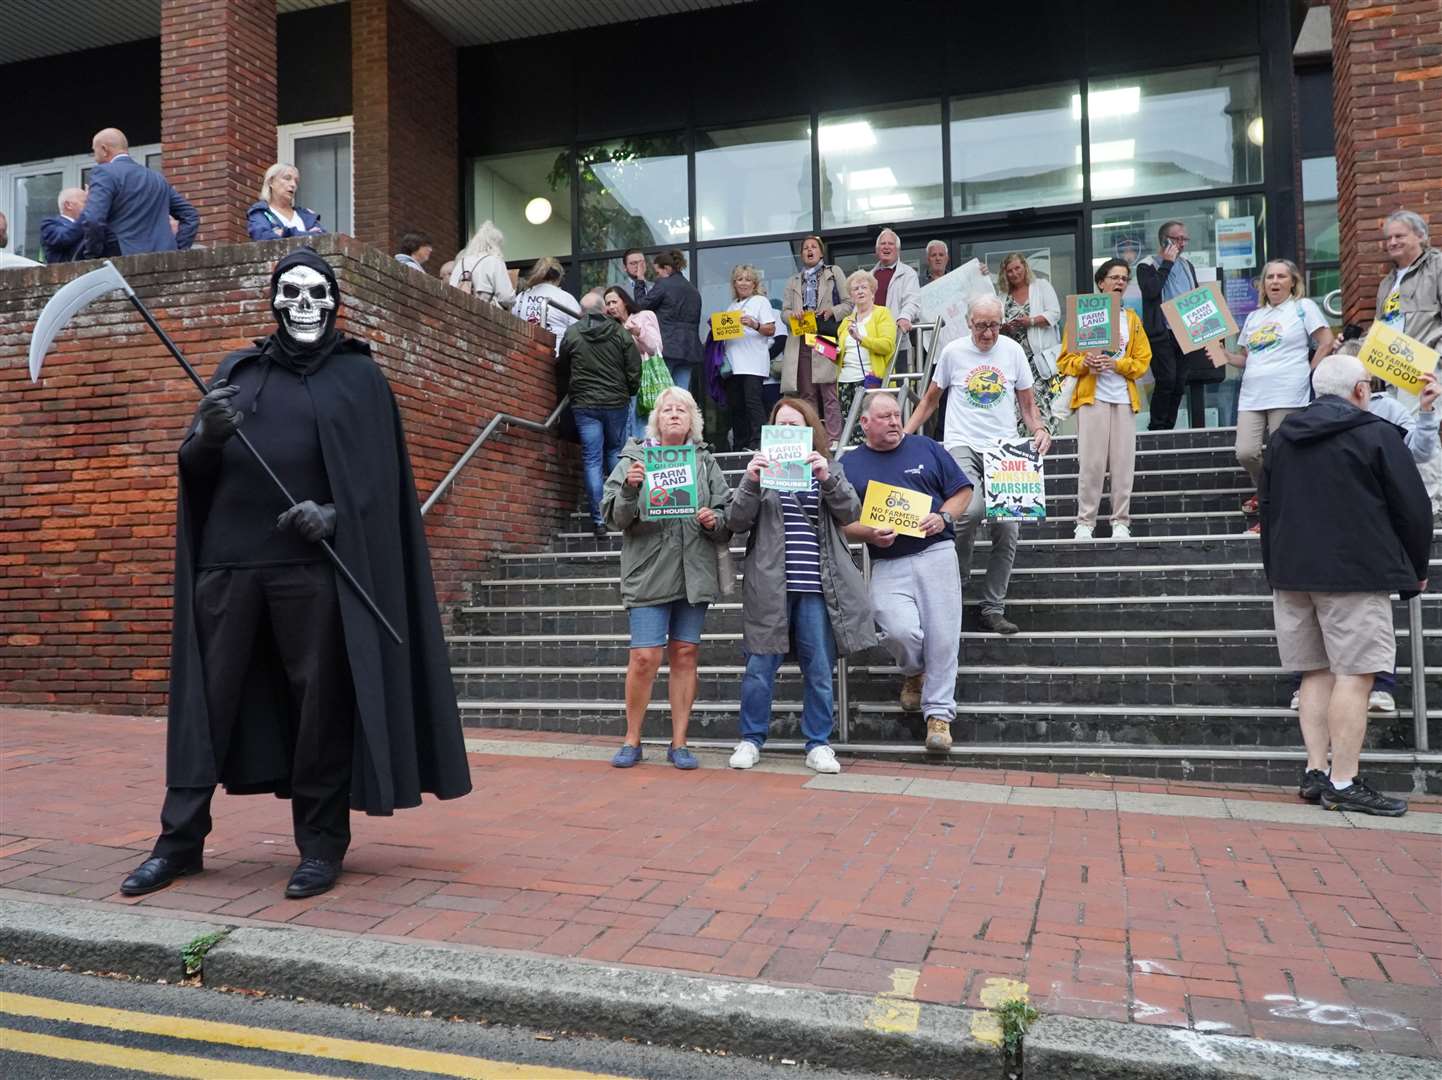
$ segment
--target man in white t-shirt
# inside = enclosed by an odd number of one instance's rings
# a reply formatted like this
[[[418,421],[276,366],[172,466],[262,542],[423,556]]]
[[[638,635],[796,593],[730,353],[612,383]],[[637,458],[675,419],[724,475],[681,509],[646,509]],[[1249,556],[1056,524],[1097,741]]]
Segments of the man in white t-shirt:
[[[1032,434],[1037,453],[1046,453],[1052,442],[1035,404],[1032,371],[1020,344],[999,334],[1004,308],[997,297],[982,297],[972,302],[966,319],[971,335],[954,340],[942,350],[928,388],[906,424],[906,433],[918,432],[935,409],[944,389],[949,391],[942,442],[967,476],[975,478],[978,491],[956,524],[958,559],[963,582],[968,580],[975,539],[985,513],[983,452],[992,445],[1015,440],[1018,410]],[[1019,628],[1004,616],[1004,605],[1018,541],[1019,525],[1015,520],[990,519],[992,545],[980,601],[980,626],[992,632],[1009,636]]]

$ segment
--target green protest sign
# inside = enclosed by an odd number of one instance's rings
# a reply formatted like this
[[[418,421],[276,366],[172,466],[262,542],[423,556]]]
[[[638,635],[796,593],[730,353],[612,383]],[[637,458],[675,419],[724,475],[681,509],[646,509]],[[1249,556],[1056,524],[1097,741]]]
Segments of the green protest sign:
[[[1065,350],[1070,353],[1080,353],[1095,350],[1114,353],[1120,346],[1120,322],[1121,318],[1120,297],[1117,293],[1095,293],[1091,294],[1072,294],[1067,297],[1064,328]]]
[[[1199,287],[1163,303],[1162,310],[1167,322],[1183,352],[1193,352],[1213,342],[1217,342],[1237,332],[1237,326],[1222,295],[1220,287],[1216,282],[1204,282]]]
[[[805,459],[813,449],[813,433],[809,427],[778,425],[766,425],[761,428],[760,452],[771,462],[761,470],[761,488],[780,491],[801,492],[810,491],[812,471]]]
[[[698,510],[698,492],[696,474],[696,448],[692,443],[673,446],[653,446],[644,448],[645,478],[642,493],[642,517],[647,520],[694,517]]]

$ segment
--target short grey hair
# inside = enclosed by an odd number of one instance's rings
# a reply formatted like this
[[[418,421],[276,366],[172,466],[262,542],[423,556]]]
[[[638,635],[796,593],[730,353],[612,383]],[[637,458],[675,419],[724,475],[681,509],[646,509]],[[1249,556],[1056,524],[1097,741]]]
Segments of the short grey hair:
[[[1424,248],[1430,246],[1430,235],[1427,221],[1418,214],[1410,210],[1400,209],[1390,214],[1387,218],[1384,227],[1394,222],[1400,222],[1421,239]]]
[[[900,245],[900,239],[898,234],[891,228],[885,228],[878,234],[876,242],[878,245],[883,238],[889,235],[896,243],[899,249]]]
[[[584,294],[579,301],[582,310],[589,313],[600,312],[604,310],[604,295],[600,289],[592,289]]]
[[[949,252],[949,247],[946,242],[940,239],[931,239],[927,244],[925,248],[925,252],[928,256],[934,247],[939,247]]]
[[[658,441],[660,437],[658,423],[659,413],[663,405],[668,401],[674,399],[683,403],[689,412],[691,419],[689,442],[699,445],[703,442],[704,419],[695,398],[686,390],[678,386],[672,385],[663,389],[658,395],[647,419],[647,435],[651,440]]]
[[[883,401],[889,401],[900,407],[898,392],[892,391],[870,391],[865,393],[863,400],[863,407],[860,415],[867,416],[871,415],[877,404]]]
[[[1370,381],[1368,372],[1358,357],[1341,354],[1332,354],[1320,361],[1312,375],[1312,384],[1317,396],[1332,395],[1349,398],[1358,383]]]
[[[983,295],[975,298],[969,303],[967,316],[969,320],[977,314],[981,308],[993,308],[999,317],[1003,315],[1005,309],[1000,297]]]
[[[86,198],[86,189],[79,187],[67,187],[59,192],[57,199],[57,208],[63,213],[67,204],[71,202],[82,200]]]

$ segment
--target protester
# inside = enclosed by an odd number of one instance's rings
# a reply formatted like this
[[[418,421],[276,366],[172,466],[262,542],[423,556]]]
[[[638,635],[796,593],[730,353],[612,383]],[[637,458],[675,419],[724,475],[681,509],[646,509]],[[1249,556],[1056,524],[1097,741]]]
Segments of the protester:
[[[880,386],[897,348],[897,326],[890,310],[875,301],[876,277],[865,269],[853,272],[846,280],[846,291],[851,300],[851,311],[842,319],[837,332],[838,351],[837,362],[838,404],[842,418],[850,415],[857,390],[865,385]]]
[[[646,278],[647,259],[644,253],[640,249],[632,248],[623,253],[622,259],[623,267],[629,281],[631,298],[638,301],[647,294],[650,284]]]
[[[701,340],[698,334],[702,307],[700,294],[682,272],[686,266],[686,257],[679,251],[673,250],[656,256],[653,262],[656,280],[636,302],[637,309],[654,312],[660,324],[665,361],[675,384],[683,390],[692,386],[693,372],[702,359]]]
[[[1327,809],[1393,816],[1405,814],[1407,803],[1375,792],[1357,773],[1374,673],[1393,667],[1396,651],[1390,594],[1397,591],[1404,600],[1426,589],[1432,527],[1427,493],[1398,429],[1370,412],[1370,379],[1358,359],[1340,354],[1322,360],[1311,377],[1317,400],[1281,423],[1265,454],[1260,494],[1262,557],[1273,599],[1279,653],[1284,669],[1304,672],[1300,695],[1300,724],[1308,756],[1298,795]]]
[[[945,753],[953,746],[950,725],[955,716],[955,689],[959,654],[963,591],[956,558],[954,524],[973,499],[973,484],[943,447],[927,437],[903,432],[899,406],[891,393],[876,390],[866,396],[861,421],[865,444],[850,451],[845,460],[846,474],[864,505],[868,485],[873,481],[922,493],[928,500],[929,511],[918,523],[924,537],[901,536],[893,528],[878,528],[857,522],[845,526],[848,538],[866,542],[872,562],[870,600],[883,643],[904,676],[899,698],[903,710],[922,713],[926,723],[926,749]]]
[[[399,251],[395,256],[396,260],[413,269],[425,273],[425,264],[433,254],[433,244],[426,234],[418,232],[407,232],[402,238]]]
[[[159,173],[135,161],[128,153],[128,140],[117,128],[106,128],[96,134],[91,145],[97,165],[90,173],[86,206],[80,218],[57,232],[57,242],[68,244],[102,232],[106,237],[107,253],[127,255],[161,251],[188,250],[194,242],[200,223],[199,213]],[[169,221],[174,218],[179,227],[173,232]]]
[[[503,233],[490,221],[485,220],[458,255],[449,279],[449,284],[494,306],[510,309],[515,301],[515,288],[505,264]]]
[[[1110,353],[1090,349],[1084,353],[1065,352],[1058,358],[1059,373],[1079,379],[1070,403],[1078,418],[1078,510],[1073,539],[1092,539],[1106,474],[1111,476],[1112,539],[1130,539],[1130,501],[1133,483],[1136,445],[1135,415],[1142,407],[1137,383],[1151,363],[1151,348],[1140,319],[1130,308],[1122,306],[1118,349]],[[1101,264],[1093,275],[1099,293],[1123,295],[1130,281],[1130,266],[1116,257]]]
[[[1393,267],[1379,284],[1376,302],[1376,318],[1392,329],[1407,334],[1433,350],[1442,350],[1442,252],[1431,246],[1428,224],[1420,215],[1408,210],[1398,210],[1388,216],[1384,229],[1384,247]],[[1442,457],[1434,457],[1420,467],[1435,514],[1442,514]],[[1414,416],[1420,408],[1417,395],[1398,391],[1398,401]]]
[[[1259,506],[1255,490],[1261,477],[1264,439],[1290,414],[1306,407],[1311,399],[1311,371],[1330,352],[1334,337],[1321,310],[1304,295],[1304,282],[1300,269],[1289,259],[1273,259],[1264,264],[1262,275],[1262,304],[1248,315],[1237,337],[1238,351],[1227,351],[1228,363],[1242,369],[1236,430],[1236,458],[1250,475],[1255,492],[1241,505],[1244,514],[1256,514]],[[1261,530],[1257,521],[1247,531],[1254,534]]]
[[[938,239],[934,239],[928,242],[925,251],[927,266],[927,284],[938,280],[945,276],[948,271],[950,255],[948,243]]]
[[[840,766],[829,743],[833,722],[833,670],[838,654],[848,655],[877,643],[865,582],[851,555],[843,528],[857,520],[861,504],[839,463],[831,460],[828,435],[811,404],[799,398],[782,398],[771,411],[771,424],[809,428],[813,448],[806,460],[812,472],[812,488],[806,492],[779,492],[761,487],[761,472],[770,462],[759,452],[748,465],[726,516],[731,534],[749,533],[743,577],[743,647],[746,663],[740,692],[740,739],[729,761],[731,768],[748,769],[755,765],[768,734],[776,673],[788,653],[797,656],[803,679],[802,731],[806,745],[806,765],[818,773],[840,773]]]
[[[558,347],[558,359],[569,366],[571,408],[581,440],[583,465],[594,534],[599,540],[607,535],[602,506],[604,480],[614,469],[629,430],[630,401],[640,387],[641,356],[630,334],[614,320],[604,314],[601,298],[593,291],[582,298],[582,318],[566,329]]]
[[[441,280],[449,282],[451,274],[456,264],[456,260],[452,259],[442,263],[438,275]]]
[[[649,358],[661,355],[661,342],[659,324],[653,311],[638,311],[631,296],[622,285],[608,286],[603,295],[606,314],[622,324],[631,334],[642,357],[643,367]],[[643,440],[646,435],[646,413],[639,409],[638,399],[634,396],[631,401],[633,436]]]
[[[0,213],[0,270],[7,269],[15,269],[42,265],[36,261],[3,250],[9,243],[8,226],[8,220],[5,214]]]
[[[526,288],[516,296],[511,312],[525,321],[546,327],[555,337],[557,353],[563,335],[580,317],[580,305],[574,296],[560,287],[559,283],[564,275],[563,267],[557,259],[548,256],[537,260],[532,266],[526,278]]]
[[[840,322],[853,310],[844,276],[837,266],[824,264],[825,244],[819,236],[809,236],[803,240],[800,251],[802,269],[788,279],[783,294],[782,308],[783,328],[787,319],[799,320],[808,312],[815,313],[819,334],[834,336]],[[838,371],[836,363],[806,342],[805,335],[788,333],[782,354],[780,393],[811,402],[824,419],[830,442],[835,443],[840,440],[845,412],[839,401],[837,385]]]
[[[672,738],[666,759],[678,769],[697,769],[698,762],[686,744],[686,733],[697,688],[697,659],[706,609],[720,595],[720,556],[731,538],[724,519],[733,496],[720,467],[702,440],[702,416],[691,394],[677,386],[663,389],[649,417],[647,440],[629,442],[605,485],[603,508],[606,522],[623,533],[621,556],[621,591],[630,626],[630,653],[626,678],[626,736],[611,765],[628,768],[642,761],[641,736],[651,690],[664,650],[668,664]],[[640,504],[646,446],[672,446],[694,444],[698,512],[694,517],[645,519]]]
[[[913,323],[918,319],[920,310],[918,295],[920,284],[916,270],[900,260],[900,239],[894,231],[887,227],[878,236],[875,246],[877,261],[872,270],[875,281],[874,291],[876,304],[883,306],[893,315],[900,340],[897,350],[897,370],[909,371],[909,334]]]
[[[1021,346],[1032,372],[1038,412],[1049,433],[1055,436],[1058,422],[1052,416],[1051,403],[1063,380],[1057,369],[1057,359],[1061,352],[1061,306],[1051,282],[1035,276],[1025,255],[1014,251],[1002,259],[1000,289],[1004,304],[1002,332]]]
[[[255,241],[311,234],[323,234],[327,231],[320,224],[320,215],[310,209],[294,205],[300,179],[299,171],[293,164],[275,163],[266,170],[260,190],[260,199],[247,209],[247,224],[250,238]]]
[[[753,265],[738,265],[732,269],[730,282],[733,299],[726,311],[741,312],[742,336],[723,341],[731,373],[725,380],[732,427],[731,446],[732,451],[755,450],[759,447],[760,430],[766,414],[761,389],[770,372],[769,338],[776,332],[774,310],[766,297],[759,272]]]
[[[1003,308],[1001,299],[987,294],[972,301],[967,318],[970,335],[951,342],[942,351],[933,372],[933,379],[906,424],[907,433],[917,432],[935,410],[943,390],[949,390],[943,443],[963,473],[975,481],[976,492],[956,526],[958,560],[962,575],[968,578],[975,541],[983,520],[987,520],[991,537],[991,548],[980,601],[980,625],[991,633],[1014,635],[1020,628],[1005,617],[1005,599],[1019,539],[1019,523],[1013,519],[985,519],[983,450],[1002,441],[1015,441],[1019,414],[1023,418],[1037,454],[1046,454],[1052,440],[1038,413],[1032,387],[1032,374],[1020,345],[1008,338],[999,337]]]
[[[1150,405],[1149,430],[1173,430],[1185,391],[1188,369],[1193,354],[1183,354],[1173,336],[1162,310],[1163,303],[1198,287],[1195,269],[1183,254],[1190,238],[1184,222],[1172,220],[1164,223],[1158,230],[1159,252],[1139,261],[1135,268],[1138,288],[1143,300],[1143,322],[1152,352],[1152,371],[1155,383]]]
[[[57,199],[59,216],[46,216],[40,222],[40,236],[45,262],[51,264],[69,262],[101,256],[105,246],[103,235],[76,235],[71,227],[79,221],[86,205],[87,194],[84,188],[69,187],[62,190]]]

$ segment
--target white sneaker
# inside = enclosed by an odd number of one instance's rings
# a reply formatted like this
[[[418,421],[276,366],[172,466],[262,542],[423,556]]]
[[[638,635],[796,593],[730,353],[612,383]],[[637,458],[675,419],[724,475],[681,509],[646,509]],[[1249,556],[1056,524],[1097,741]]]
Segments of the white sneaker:
[[[1292,711],[1299,711],[1300,705],[1300,690],[1294,690],[1291,698],[1289,708]]]
[[[842,771],[834,752],[830,746],[824,744],[815,747],[807,753],[805,764],[814,771],[823,774],[838,774]]]
[[[748,740],[743,740],[738,743],[729,760],[729,767],[737,769],[750,769],[759,761],[760,749],[752,742]]]
[[[1075,527],[1073,537],[1076,540],[1088,540],[1093,539],[1094,531],[1093,526],[1078,523]]]
[[[1396,711],[1396,704],[1393,696],[1390,692],[1373,690],[1369,695],[1368,704],[1368,712],[1375,713],[1388,713]]]
[[[1130,539],[1132,535],[1128,524],[1122,523],[1115,523],[1112,528],[1112,539]]]

